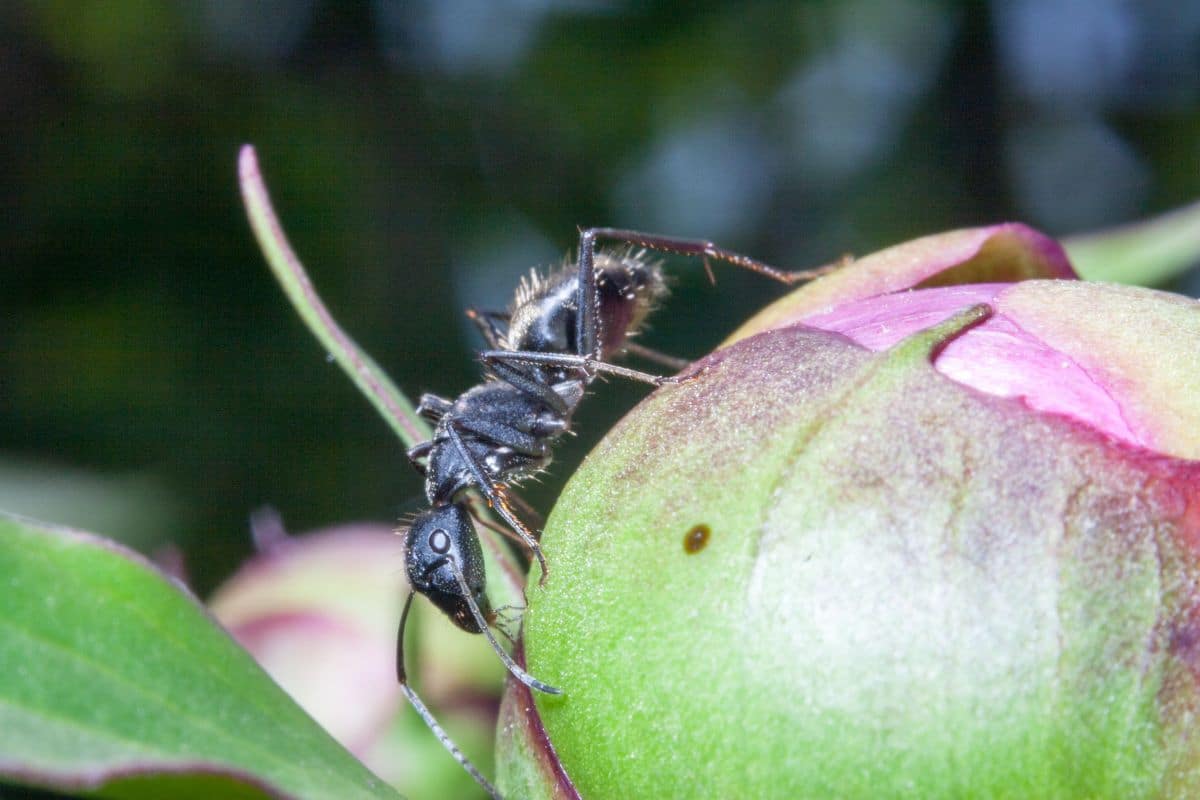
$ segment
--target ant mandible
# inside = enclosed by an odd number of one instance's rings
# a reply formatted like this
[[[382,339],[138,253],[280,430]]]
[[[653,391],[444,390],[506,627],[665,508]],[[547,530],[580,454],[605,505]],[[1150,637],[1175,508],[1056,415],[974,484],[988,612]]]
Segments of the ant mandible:
[[[430,507],[413,519],[407,531],[405,557],[410,588],[398,628],[397,675],[405,696],[453,756],[494,799],[500,795],[452,742],[408,683],[402,643],[414,592],[424,595],[466,632],[483,634],[515,679],[543,693],[560,694],[561,690],[537,680],[518,666],[488,629],[496,618],[487,596],[483,555],[467,503],[467,492],[475,488],[509,528],[505,533],[520,541],[540,564],[542,582],[549,572],[536,536],[516,514],[507,487],[549,466],[553,442],[570,429],[571,418],[592,381],[602,373],[658,385],[679,381],[610,363],[610,359],[635,348],[628,340],[667,293],[661,263],[647,258],[647,250],[702,258],[711,278],[710,260],[723,261],[791,285],[826,273],[831,267],[787,272],[703,240],[683,239],[612,228],[582,229],[576,261],[545,277],[535,273],[521,283],[507,312],[467,310],[489,347],[478,354],[486,370],[485,380],[451,401],[431,394],[422,396],[417,412],[436,425],[432,439],[408,450],[409,461],[425,478],[425,494]],[[597,239],[623,244],[616,251],[596,251]],[[636,348],[643,356],[658,357],[653,351]]]

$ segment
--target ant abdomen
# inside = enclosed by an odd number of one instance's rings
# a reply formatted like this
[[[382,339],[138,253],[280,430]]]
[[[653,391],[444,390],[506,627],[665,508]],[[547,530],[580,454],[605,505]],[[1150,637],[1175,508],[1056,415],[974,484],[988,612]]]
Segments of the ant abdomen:
[[[647,260],[645,251],[626,248],[622,254],[598,254],[596,260],[596,290],[600,323],[599,340],[600,358],[608,358],[622,350],[627,339],[641,328],[646,318],[665,297],[667,290],[661,262]]]
[[[614,252],[595,252],[595,281],[592,312],[600,335],[601,346],[600,357],[605,358],[619,351],[628,336],[636,332],[650,312],[667,293],[660,262],[648,259],[645,251],[626,247]],[[547,277],[534,273],[522,280],[509,313],[510,320],[504,344],[507,350],[549,353],[580,353],[577,337],[580,282],[577,262],[568,262]]]

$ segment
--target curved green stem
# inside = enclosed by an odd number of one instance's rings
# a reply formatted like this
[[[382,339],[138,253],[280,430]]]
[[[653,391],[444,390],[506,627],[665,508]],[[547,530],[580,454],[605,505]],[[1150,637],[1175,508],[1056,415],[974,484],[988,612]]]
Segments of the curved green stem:
[[[383,371],[340,327],[316,292],[302,264],[290,244],[270,201],[253,145],[243,145],[239,157],[239,180],[243,199],[253,232],[270,267],[296,311],[312,333],[384,419],[407,447],[430,439],[433,431],[416,412],[412,404]],[[501,604],[518,604],[523,596],[521,579],[522,573],[499,534],[481,525],[479,532],[484,541],[489,574],[502,576],[503,586],[497,598]]]
[[[263,180],[253,145],[243,145],[239,158],[239,176],[242,195],[252,229],[268,264],[294,307],[309,329],[408,447],[430,438],[431,429],[416,413],[412,404],[379,367],[338,325],[314,289],[302,264],[291,246],[275,213]]]
[[[1160,285],[1193,267],[1200,261],[1200,203],[1193,203],[1176,210],[1128,225],[1064,239],[1063,244],[1078,271],[1085,279],[1148,286]]]

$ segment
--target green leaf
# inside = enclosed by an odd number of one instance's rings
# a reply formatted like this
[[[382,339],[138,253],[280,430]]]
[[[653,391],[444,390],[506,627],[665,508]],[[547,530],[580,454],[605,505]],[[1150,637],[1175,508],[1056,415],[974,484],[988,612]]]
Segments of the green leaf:
[[[391,798],[398,796],[309,718],[208,615],[194,598],[139,557],[111,542],[81,532],[46,527],[7,516],[0,516],[0,779],[66,791],[87,791],[114,798],[262,797]]]

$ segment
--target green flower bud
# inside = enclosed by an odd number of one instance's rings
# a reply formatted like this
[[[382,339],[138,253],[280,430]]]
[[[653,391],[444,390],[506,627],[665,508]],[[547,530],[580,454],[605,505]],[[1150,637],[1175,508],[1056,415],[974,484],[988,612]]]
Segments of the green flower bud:
[[[1200,463],[1200,304],[1167,294],[1076,281],[1058,245],[1019,225],[944,234],[884,251],[805,288],[746,326],[733,343],[695,364],[688,381],[656,391],[613,430],[572,478],[548,522],[542,543],[551,571],[543,587],[531,579],[523,643],[530,671],[567,695],[535,698],[511,681],[501,714],[497,777],[508,797],[821,798],[1185,798],[1200,795],[1200,742],[1193,719],[1200,708]]]

